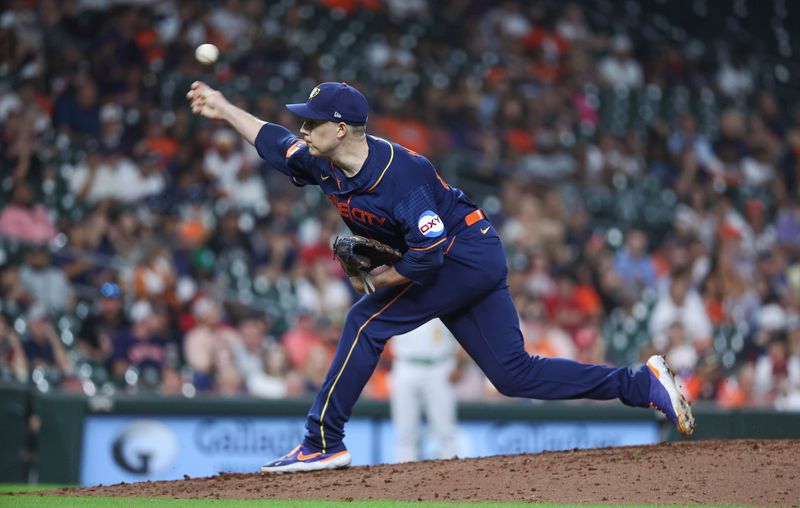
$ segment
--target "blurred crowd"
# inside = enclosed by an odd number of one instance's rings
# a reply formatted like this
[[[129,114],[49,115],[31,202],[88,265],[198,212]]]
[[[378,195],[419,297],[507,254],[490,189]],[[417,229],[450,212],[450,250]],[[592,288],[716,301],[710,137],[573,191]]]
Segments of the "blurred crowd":
[[[192,116],[183,97],[193,79],[204,79],[258,117],[296,129],[300,126],[281,104],[303,100],[318,81],[348,81],[365,91],[373,106],[367,129],[429,156],[447,181],[476,198],[501,233],[509,254],[509,279],[529,353],[632,366],[653,353],[665,354],[694,400],[711,400],[724,407],[763,406],[800,410],[800,113],[796,66],[798,13],[779,1],[769,6],[746,0],[724,5],[686,0],[682,9],[609,0],[591,3],[400,0],[222,0],[210,2],[79,0],[5,0],[0,25],[0,379],[94,395],[133,391],[174,395],[245,394],[276,399],[317,393],[337,343],[344,316],[355,297],[330,249],[332,238],[345,232],[337,213],[317,189],[296,188],[260,160],[254,150],[222,125]],[[483,400],[497,395],[473,364],[464,361],[456,391],[462,399]],[[392,355],[386,352],[365,396],[385,400]],[[222,49],[221,60],[208,68],[193,60],[194,46],[211,41]],[[771,22],[744,24],[745,17]]]

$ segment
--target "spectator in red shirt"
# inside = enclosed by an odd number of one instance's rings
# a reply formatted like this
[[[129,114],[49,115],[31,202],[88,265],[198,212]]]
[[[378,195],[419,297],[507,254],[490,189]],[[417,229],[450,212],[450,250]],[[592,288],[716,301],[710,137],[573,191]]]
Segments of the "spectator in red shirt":
[[[570,270],[563,270],[556,274],[555,281],[555,290],[544,299],[547,316],[560,328],[568,332],[573,338],[578,330],[586,325],[591,316],[582,305],[577,290],[578,286],[576,277]]]

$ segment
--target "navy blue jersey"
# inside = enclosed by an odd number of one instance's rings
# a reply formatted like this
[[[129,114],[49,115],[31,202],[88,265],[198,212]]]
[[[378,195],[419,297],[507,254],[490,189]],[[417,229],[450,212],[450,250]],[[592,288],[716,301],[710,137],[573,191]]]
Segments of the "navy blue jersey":
[[[392,142],[368,135],[369,154],[360,171],[350,179],[329,160],[310,155],[306,143],[282,126],[268,123],[262,127],[255,140],[255,146],[258,152],[271,166],[288,175],[296,185],[318,185],[337,208],[343,220],[354,234],[373,238],[400,250],[405,257],[393,266],[399,273],[418,283],[424,283],[443,262],[443,254],[458,233],[466,226],[464,218],[478,207],[461,191],[445,183],[427,158]]]

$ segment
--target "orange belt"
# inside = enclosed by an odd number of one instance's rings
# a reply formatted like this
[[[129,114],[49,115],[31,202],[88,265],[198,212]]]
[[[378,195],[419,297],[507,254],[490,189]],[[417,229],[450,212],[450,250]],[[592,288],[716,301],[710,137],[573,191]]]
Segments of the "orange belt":
[[[472,212],[465,217],[465,222],[468,228],[469,227],[481,220],[486,219],[485,215],[482,210],[479,209]]]

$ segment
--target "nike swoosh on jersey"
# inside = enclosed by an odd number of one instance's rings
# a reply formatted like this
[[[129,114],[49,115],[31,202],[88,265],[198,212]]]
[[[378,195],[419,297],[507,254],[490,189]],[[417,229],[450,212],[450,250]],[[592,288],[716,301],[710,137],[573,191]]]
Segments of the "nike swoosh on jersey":
[[[488,231],[489,231],[490,227],[485,227],[487,228],[482,228],[480,229],[481,233],[485,235]]]
[[[320,177],[322,181],[325,181],[330,178],[330,175],[325,175],[321,174]]]

